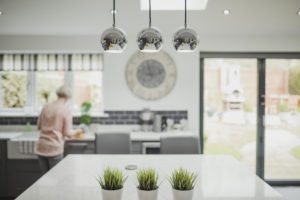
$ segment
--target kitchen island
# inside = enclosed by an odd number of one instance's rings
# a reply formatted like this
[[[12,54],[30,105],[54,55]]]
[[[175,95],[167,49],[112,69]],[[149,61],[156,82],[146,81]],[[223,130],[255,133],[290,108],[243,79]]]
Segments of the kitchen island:
[[[39,167],[37,157],[34,152],[34,147],[35,143],[38,139],[38,132],[25,133],[21,132],[0,132],[0,178],[0,199],[6,197],[14,198],[20,194],[37,180],[42,174]],[[152,148],[154,143],[155,149],[159,148],[159,141],[161,136],[174,135],[180,136],[183,135],[190,135],[190,132],[178,132],[173,132],[164,133],[144,132],[131,132],[132,150],[132,154],[141,154],[146,144]],[[67,140],[65,144],[65,156],[72,154],[95,154],[95,134],[86,134],[84,138]]]
[[[123,200],[137,200],[137,193],[136,189],[137,183],[135,170],[131,171],[126,171],[125,166],[129,164],[133,164],[137,165],[139,169],[149,167],[155,168],[158,171],[160,179],[159,200],[172,200],[172,191],[169,183],[167,179],[171,174],[173,170],[182,167],[198,173],[198,179],[194,193],[194,200],[198,199],[205,200],[230,200],[234,199],[239,200],[283,200],[282,196],[252,172],[248,171],[245,167],[232,157],[228,156],[181,155],[69,155],[61,162],[35,183],[17,198],[19,200],[51,200],[55,199],[68,200],[66,199],[75,200],[77,199],[102,200],[101,191],[95,177],[101,174],[104,168],[108,166],[121,169],[128,177],[124,187]]]

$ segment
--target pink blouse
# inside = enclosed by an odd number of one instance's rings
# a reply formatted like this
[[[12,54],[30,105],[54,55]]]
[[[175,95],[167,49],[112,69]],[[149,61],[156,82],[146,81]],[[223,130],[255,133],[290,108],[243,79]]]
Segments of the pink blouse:
[[[62,100],[57,100],[53,102],[45,105],[38,119],[38,129],[40,133],[39,139],[37,143],[36,152],[38,155],[45,156],[49,156],[49,157],[58,155],[63,154],[64,148],[65,136],[71,136],[72,120],[72,115],[70,111]]]

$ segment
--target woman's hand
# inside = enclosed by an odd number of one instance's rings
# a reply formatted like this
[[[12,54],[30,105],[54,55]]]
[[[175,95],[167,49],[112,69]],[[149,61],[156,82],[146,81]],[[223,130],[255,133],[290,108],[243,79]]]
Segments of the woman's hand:
[[[85,138],[84,137],[84,133],[82,129],[77,129],[74,131],[74,135],[73,133],[72,138],[79,139]]]

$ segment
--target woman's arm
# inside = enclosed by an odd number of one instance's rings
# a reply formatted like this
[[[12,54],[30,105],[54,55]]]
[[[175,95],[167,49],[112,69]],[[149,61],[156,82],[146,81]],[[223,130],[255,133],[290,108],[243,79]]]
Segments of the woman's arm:
[[[38,118],[37,122],[37,126],[38,130],[41,130],[41,126],[42,120],[43,108]]]
[[[77,134],[82,133],[82,129],[80,129],[72,130],[73,122],[73,117],[70,111],[67,111],[64,117],[63,130],[63,135],[66,137],[72,137]]]

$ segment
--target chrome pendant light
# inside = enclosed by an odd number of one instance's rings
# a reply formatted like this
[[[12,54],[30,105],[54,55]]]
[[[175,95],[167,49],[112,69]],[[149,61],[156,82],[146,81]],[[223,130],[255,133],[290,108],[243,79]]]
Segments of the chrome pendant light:
[[[193,29],[189,28],[187,28],[187,0],[185,0],[185,22],[184,27],[175,32],[173,39],[173,43],[174,47],[177,52],[191,52],[195,51],[198,45],[199,41],[199,39],[197,33]]]
[[[163,45],[163,40],[160,31],[156,28],[152,27],[151,20],[151,0],[149,0],[149,27],[144,29],[138,34],[137,41],[138,46],[141,52],[159,52],[161,49]]]
[[[105,52],[114,53],[121,53],[125,49],[127,45],[127,41],[125,32],[121,29],[116,27],[115,24],[115,16],[116,12],[115,5],[115,0],[113,0],[113,12],[112,10],[113,18],[113,24],[111,28],[106,29],[103,33],[101,37],[101,44]]]

